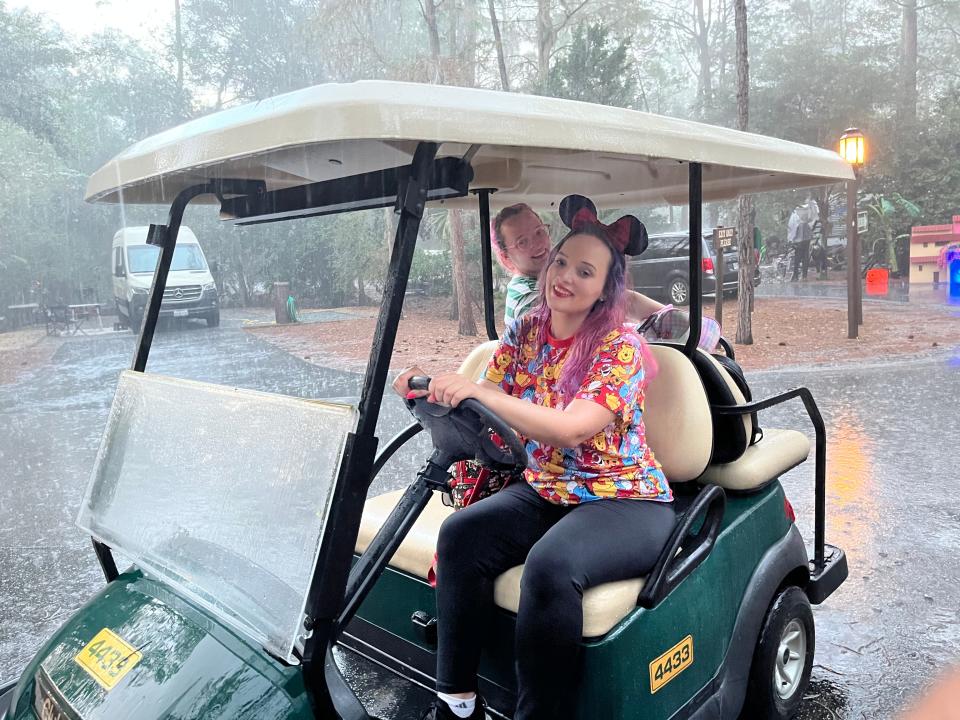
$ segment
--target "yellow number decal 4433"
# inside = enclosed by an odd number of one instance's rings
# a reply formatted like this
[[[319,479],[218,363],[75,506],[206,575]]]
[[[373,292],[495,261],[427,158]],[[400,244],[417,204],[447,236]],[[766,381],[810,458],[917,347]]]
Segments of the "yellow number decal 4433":
[[[651,694],[655,693],[693,663],[694,657],[692,636],[688,635],[680,642],[658,657],[649,664]]]
[[[109,629],[104,628],[74,657],[75,661],[105,689],[109,691],[142,659],[141,653]]]

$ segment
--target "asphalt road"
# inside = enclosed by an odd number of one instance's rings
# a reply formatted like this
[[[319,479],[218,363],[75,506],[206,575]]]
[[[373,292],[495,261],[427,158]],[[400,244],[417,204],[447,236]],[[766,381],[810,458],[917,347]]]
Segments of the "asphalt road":
[[[809,720],[833,718],[889,718],[947,667],[960,661],[960,496],[958,492],[956,425],[960,403],[960,348],[933,359],[913,362],[878,360],[853,366],[751,373],[749,379],[756,399],[800,384],[810,387],[818,401],[828,429],[828,541],[846,549],[851,578],[815,612],[817,627],[816,663],[801,717]],[[88,541],[73,523],[92,467],[119,371],[128,365],[133,351],[133,336],[121,334],[68,338],[49,364],[24,373],[13,385],[0,386],[0,682],[14,679],[42,640],[71,615],[104,582]],[[198,325],[158,333],[149,368],[153,372],[304,397],[356,399],[362,379],[354,373],[317,367],[289,356],[229,323],[212,331]],[[348,670],[375,711],[386,714],[424,696],[388,678],[371,676],[364,665],[352,662]],[[812,462],[785,475],[784,484],[805,537],[812,538],[813,500]],[[424,438],[418,438],[404,449],[377,480],[374,492],[403,487],[429,452]],[[762,413],[761,426],[812,430],[799,403]],[[410,421],[405,409],[392,397],[385,402],[379,435],[388,438]]]

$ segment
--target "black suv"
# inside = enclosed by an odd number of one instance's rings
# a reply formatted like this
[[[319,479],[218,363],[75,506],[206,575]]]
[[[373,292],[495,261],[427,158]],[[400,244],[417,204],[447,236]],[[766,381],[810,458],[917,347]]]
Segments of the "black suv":
[[[628,272],[633,289],[646,295],[677,305],[688,305],[690,295],[688,270],[689,245],[687,232],[650,235],[647,249],[642,255],[628,260]],[[706,233],[703,238],[701,283],[703,296],[714,296],[716,291],[715,256],[712,246],[712,233]],[[724,249],[724,267],[723,290],[725,295],[736,295],[738,288],[738,274],[739,264],[736,246]],[[759,267],[754,272],[754,287],[760,284]]]

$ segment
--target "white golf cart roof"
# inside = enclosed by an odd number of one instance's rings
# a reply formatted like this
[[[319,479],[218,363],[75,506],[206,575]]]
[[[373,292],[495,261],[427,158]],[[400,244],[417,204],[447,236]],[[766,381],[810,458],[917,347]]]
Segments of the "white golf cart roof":
[[[440,142],[438,157],[467,157],[475,170],[471,188],[496,188],[490,200],[495,208],[522,201],[546,210],[570,192],[588,195],[601,206],[618,207],[655,203],[686,204],[688,196],[688,162],[703,164],[703,200],[729,199],[745,193],[813,186],[853,179],[852,168],[833,151],[685,120],[568,100],[465,88],[380,81],[315,86],[199,118],[136,143],[91,175],[85,195],[90,202],[169,203],[184,188],[218,179],[262,180],[269,192],[408,164],[419,141]],[[442,201],[447,206],[472,206],[475,201],[469,197]]]

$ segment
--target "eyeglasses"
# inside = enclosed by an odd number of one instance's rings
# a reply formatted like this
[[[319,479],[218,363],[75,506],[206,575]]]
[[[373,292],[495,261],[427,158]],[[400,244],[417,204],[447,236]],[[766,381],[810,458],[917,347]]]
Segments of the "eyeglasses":
[[[532,234],[519,237],[512,245],[506,246],[506,250],[514,250],[525,251],[535,242],[539,243],[549,239],[550,225],[542,224],[534,230]]]

